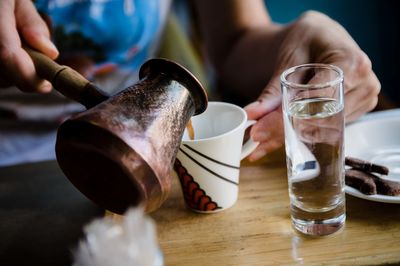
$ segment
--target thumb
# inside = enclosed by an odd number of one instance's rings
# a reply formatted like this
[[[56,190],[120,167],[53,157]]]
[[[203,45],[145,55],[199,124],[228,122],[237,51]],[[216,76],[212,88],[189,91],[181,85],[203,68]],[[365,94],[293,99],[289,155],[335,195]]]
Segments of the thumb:
[[[30,46],[38,50],[53,59],[57,57],[59,53],[57,49],[50,39],[50,35],[49,30],[44,20],[40,16],[33,5],[32,1],[16,1],[15,12],[17,27],[25,42]]]
[[[275,75],[270,81],[263,91],[258,100],[245,107],[245,109],[248,114],[249,119],[254,119],[258,121],[251,127],[250,134],[251,138],[255,141],[260,142],[259,146],[256,149],[248,158],[251,162],[261,158],[271,151],[275,150],[283,145],[283,129],[282,122],[281,101],[282,98],[280,90],[280,82],[279,75]]]
[[[276,72],[276,73],[271,79],[260,95],[257,100],[244,107],[244,108],[248,115],[248,119],[252,119],[257,120],[280,107],[282,101],[282,97],[280,87],[280,72]]]

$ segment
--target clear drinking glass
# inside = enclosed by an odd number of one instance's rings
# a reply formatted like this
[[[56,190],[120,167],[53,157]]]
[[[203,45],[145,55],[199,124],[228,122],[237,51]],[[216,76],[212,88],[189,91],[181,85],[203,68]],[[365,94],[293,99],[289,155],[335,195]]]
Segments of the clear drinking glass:
[[[285,136],[287,169],[292,223],[295,229],[307,235],[321,236],[333,233],[341,229],[344,225],[346,217],[345,210],[344,175],[344,102],[343,73],[341,69],[333,65],[319,64],[306,64],[293,67],[283,72],[281,76],[281,82],[283,97],[283,109]]]

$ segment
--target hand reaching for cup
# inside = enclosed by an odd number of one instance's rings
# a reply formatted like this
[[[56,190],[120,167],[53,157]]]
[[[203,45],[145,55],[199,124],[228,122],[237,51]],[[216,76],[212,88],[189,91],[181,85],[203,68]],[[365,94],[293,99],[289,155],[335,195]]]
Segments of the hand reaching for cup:
[[[26,91],[49,92],[52,88],[49,82],[39,78],[36,74],[33,62],[22,46],[23,42],[35,49],[54,59],[58,56],[58,50],[51,41],[49,31],[47,26],[38,13],[33,5],[32,1],[20,0],[11,0],[7,1],[0,1],[0,87],[6,87],[15,85],[21,90]]]
[[[281,101],[280,76],[285,69],[297,65],[308,63],[323,63],[335,65],[343,70],[345,77],[345,112],[346,122],[353,121],[376,106],[380,88],[380,84],[372,69],[370,60],[345,30],[337,23],[326,16],[316,12],[307,12],[297,21],[282,29],[285,35],[278,49],[274,72],[268,83],[256,101],[245,107],[249,118],[258,120],[250,132],[251,137],[261,145],[247,158],[251,161],[258,160],[268,153],[282,146],[284,141]]]

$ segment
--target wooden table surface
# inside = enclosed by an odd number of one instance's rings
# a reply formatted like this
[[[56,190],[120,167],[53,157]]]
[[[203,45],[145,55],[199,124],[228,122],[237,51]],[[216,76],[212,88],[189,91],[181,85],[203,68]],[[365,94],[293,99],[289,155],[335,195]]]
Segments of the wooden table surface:
[[[312,238],[294,232],[291,226],[284,154],[281,149],[259,164],[242,163],[240,178],[240,189],[238,202],[232,208],[216,214],[199,214],[191,211],[185,207],[178,182],[174,181],[171,195],[161,208],[150,215],[156,221],[160,244],[165,256],[166,265],[314,265],[365,265],[388,264],[400,265],[400,204],[377,203],[346,195],[347,219],[345,228],[337,233],[326,237]]]
[[[283,150],[272,154],[264,161],[256,164],[242,163],[241,171],[239,200],[231,209],[215,214],[200,214],[192,212],[185,207],[178,182],[174,180],[171,195],[160,209],[150,215],[156,222],[160,246],[163,251],[166,265],[291,265],[370,265],[385,264],[400,265],[400,204],[392,204],[373,202],[347,196],[347,221],[344,230],[331,236],[319,238],[306,237],[294,232],[290,222],[286,172]],[[0,265],[71,265],[72,250],[78,242],[82,227],[92,218],[100,214],[99,210],[79,193],[65,178],[55,162],[46,162],[37,164],[0,169]]]

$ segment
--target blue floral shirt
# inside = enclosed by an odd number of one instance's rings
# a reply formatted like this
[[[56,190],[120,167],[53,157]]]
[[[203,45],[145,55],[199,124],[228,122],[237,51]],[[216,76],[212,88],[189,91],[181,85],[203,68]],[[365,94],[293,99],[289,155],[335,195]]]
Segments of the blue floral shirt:
[[[138,69],[143,62],[152,56],[165,19],[167,6],[164,0],[36,0],[35,4],[38,10],[44,17],[50,26],[55,43],[63,57],[74,56],[84,56],[93,61],[97,72],[106,71],[116,68]]]

